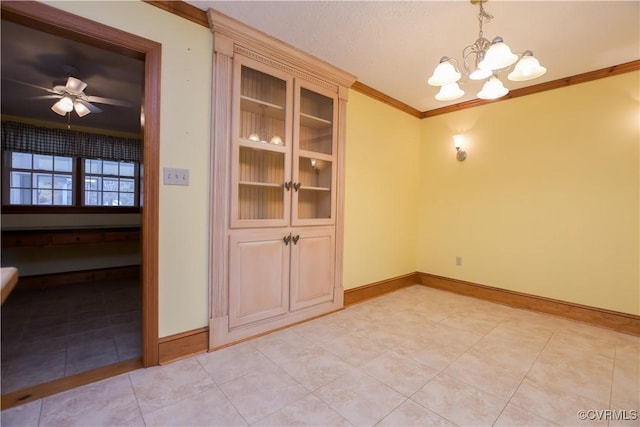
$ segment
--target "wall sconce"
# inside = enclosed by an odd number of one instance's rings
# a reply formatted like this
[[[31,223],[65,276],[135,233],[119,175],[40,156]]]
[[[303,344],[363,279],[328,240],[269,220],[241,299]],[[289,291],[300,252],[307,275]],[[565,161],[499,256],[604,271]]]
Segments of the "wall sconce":
[[[464,136],[460,134],[458,134],[453,136],[454,143],[457,153],[456,152],[456,157],[458,161],[464,161],[466,158],[466,153],[467,152],[462,149],[464,141]]]

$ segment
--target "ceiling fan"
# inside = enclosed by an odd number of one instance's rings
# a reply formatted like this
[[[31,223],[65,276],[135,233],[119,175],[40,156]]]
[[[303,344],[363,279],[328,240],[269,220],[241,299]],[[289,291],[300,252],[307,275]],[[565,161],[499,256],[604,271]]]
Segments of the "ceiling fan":
[[[75,70],[71,67],[65,67],[67,72],[67,78],[63,81],[54,81],[52,89],[14,80],[18,83],[46,91],[50,95],[45,95],[33,97],[33,99],[58,99],[51,108],[56,113],[62,116],[68,115],[71,111],[75,111],[79,117],[83,117],[90,113],[99,113],[103,110],[92,104],[97,103],[126,107],[131,107],[131,104],[127,101],[96,96],[90,96],[84,93],[88,84],[72,75]]]

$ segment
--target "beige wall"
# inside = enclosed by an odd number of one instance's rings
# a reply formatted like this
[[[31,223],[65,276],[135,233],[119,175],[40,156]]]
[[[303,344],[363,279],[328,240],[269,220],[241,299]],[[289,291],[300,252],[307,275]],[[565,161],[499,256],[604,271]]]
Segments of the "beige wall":
[[[159,333],[161,337],[206,326],[208,322],[208,284],[209,264],[208,243],[210,124],[211,111],[212,35],[209,29],[142,2],[125,1],[121,2],[97,1],[67,2],[46,2],[55,7],[154,41],[162,43],[160,161],[160,168],[173,167],[189,169],[190,183],[189,187],[160,185],[159,278]]]
[[[639,252],[639,73],[635,72],[426,119],[422,123],[420,222],[418,231],[417,268],[421,271],[551,298],[640,315]],[[462,131],[468,141],[468,159],[457,163],[451,136]],[[456,255],[463,258],[463,266],[455,266]]]
[[[351,90],[347,107],[345,228],[343,286],[347,289],[395,277],[416,271],[415,256],[417,220],[420,146],[420,120],[396,109]]]

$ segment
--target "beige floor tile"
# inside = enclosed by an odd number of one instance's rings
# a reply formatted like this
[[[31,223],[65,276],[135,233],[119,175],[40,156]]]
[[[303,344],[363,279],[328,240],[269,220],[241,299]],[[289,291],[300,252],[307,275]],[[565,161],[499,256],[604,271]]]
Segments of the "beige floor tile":
[[[478,389],[500,398],[506,401],[509,400],[527,373],[527,370],[519,367],[496,360],[489,356],[477,352],[472,349],[461,356],[443,372],[451,377],[473,386]]]
[[[577,394],[594,401],[599,402],[600,406],[605,408],[609,407],[614,364],[613,360],[599,354],[592,354],[589,359],[581,355],[577,358],[570,356],[563,358],[543,352],[540,356],[527,375],[527,379],[535,386],[541,388],[548,388]]]
[[[321,345],[344,361],[354,366],[358,366],[376,357],[386,350],[375,343],[371,342],[368,338],[366,333],[360,332],[353,332],[348,334],[337,337],[329,341],[321,343]]]
[[[4,410],[0,414],[0,425],[7,427],[37,427],[39,423],[42,405],[42,399],[29,403]]]
[[[402,403],[406,398],[388,386],[363,373],[353,371],[317,390],[313,393],[351,423],[358,426],[374,425],[381,420]]]
[[[247,423],[216,384],[210,387],[197,394],[175,403],[144,415],[144,419],[147,426],[173,426],[177,427],[196,426],[246,426]]]
[[[164,366],[144,369],[1,412],[2,426],[143,425],[151,426],[170,425],[350,425],[415,426],[432,425],[581,425],[640,426],[638,419],[632,419],[640,404],[640,338],[552,316],[516,309],[416,285],[349,307],[344,310],[214,352],[202,354]],[[2,389],[20,365],[5,362],[27,346],[15,346],[2,352]],[[578,410],[618,410],[607,418],[580,420]],[[66,357],[67,336],[38,348],[57,349]],[[109,337],[100,330],[87,331],[83,339],[98,342]],[[116,331],[114,326],[109,332],[124,334],[134,342],[129,328]],[[118,310],[114,317],[125,319],[129,310]],[[26,355],[36,359],[42,352],[35,348]],[[43,307],[43,317],[55,314]],[[80,297],[77,310],[84,308]],[[26,379],[30,374],[28,369],[22,372]],[[75,311],[79,320],[84,312]]]
[[[579,411],[588,410],[608,409],[608,406],[603,406],[603,404],[566,390],[560,390],[552,388],[548,386],[534,384],[527,377],[525,379],[512,398],[511,403],[521,408],[525,408],[532,413],[561,425],[573,426],[582,425],[597,425],[606,426],[608,422],[597,420],[582,420],[579,416]]]
[[[309,394],[289,404],[276,412],[253,424],[256,426],[294,426],[298,427],[309,426],[343,426],[347,427],[352,425],[335,411],[313,394]]]
[[[640,427],[640,410],[619,409],[619,407],[611,406],[612,413],[609,418],[609,427]]]
[[[384,427],[396,427],[400,426],[411,427],[438,426],[454,426],[457,425],[443,418],[411,400],[407,400],[375,426]]]
[[[446,375],[440,374],[412,396],[412,400],[436,413],[440,416],[459,425],[480,426],[489,426],[493,424],[501,413],[507,402],[494,396],[452,378]]]
[[[271,361],[266,360],[259,368],[233,380],[221,384],[220,388],[238,410],[245,420],[251,424],[281,409],[287,405],[308,394],[308,390]]]
[[[199,355],[195,357],[218,385],[238,378],[257,369],[269,360],[263,354],[259,352],[251,342],[246,342],[212,352]]]
[[[439,371],[447,368],[452,363],[469,349],[469,345],[467,344],[453,342],[449,344],[442,344],[439,342],[420,340],[413,340],[408,339],[393,350],[416,361],[427,365]]]
[[[540,354],[546,342],[547,341],[532,341],[520,338],[520,335],[516,336],[507,335],[502,332],[494,333],[492,332],[473,345],[470,350],[479,355],[490,358],[502,364],[506,367],[528,371]]]
[[[441,321],[440,324],[482,335],[489,333],[505,319],[505,315],[497,313],[474,310],[475,311],[460,311],[453,314]]]
[[[362,369],[368,374],[397,391],[408,397],[412,395],[438,373],[437,370],[423,363],[414,360],[390,350],[363,365]]]
[[[636,410],[640,415],[640,357],[637,346],[633,345],[627,346],[622,345],[616,347],[616,356],[614,364],[612,389],[611,394],[611,406],[629,410]]]
[[[40,425],[47,426],[81,427],[92,426],[92,427],[121,425],[136,426],[144,426],[144,422],[130,381],[127,375],[123,375],[95,383],[94,383],[48,397],[43,399]]]
[[[533,426],[531,427],[557,426],[557,424],[536,415],[523,409],[517,407],[511,404],[508,404],[494,425],[496,427]]]
[[[129,374],[142,413],[146,414],[177,402],[210,388],[214,383],[194,357],[162,366],[158,366],[135,371]]]

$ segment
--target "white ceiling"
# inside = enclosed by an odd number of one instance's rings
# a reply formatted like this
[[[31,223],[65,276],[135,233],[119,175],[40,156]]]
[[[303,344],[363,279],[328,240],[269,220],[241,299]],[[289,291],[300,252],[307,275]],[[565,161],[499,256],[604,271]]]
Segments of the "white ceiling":
[[[478,7],[466,0],[450,1],[223,1],[185,1],[202,10],[212,8],[281,40],[357,76],[358,81],[421,111],[429,110],[473,99],[482,86],[478,81],[464,85],[465,97],[452,102],[441,102],[433,99],[438,89],[427,85],[426,81],[443,55],[461,60],[462,49],[475,41],[478,35]],[[516,54],[530,49],[549,71],[539,79],[518,83],[502,80],[508,88],[513,89],[559,79],[640,59],[640,1],[509,1],[491,0],[483,6],[495,18],[484,26],[484,36],[490,40],[499,34]]]

